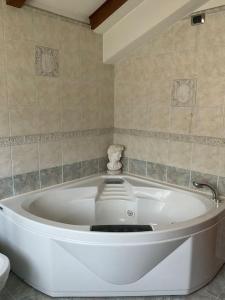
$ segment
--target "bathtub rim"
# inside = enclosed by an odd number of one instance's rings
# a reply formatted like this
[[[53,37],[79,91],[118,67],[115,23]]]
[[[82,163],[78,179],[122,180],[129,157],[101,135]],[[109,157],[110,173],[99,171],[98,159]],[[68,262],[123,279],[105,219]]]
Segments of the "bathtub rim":
[[[25,210],[19,205],[18,211],[16,211],[11,208],[7,207],[7,202],[21,199],[20,204],[24,197],[28,197],[31,195],[40,194],[53,189],[61,189],[72,186],[86,180],[91,180],[99,178],[113,177],[104,174],[91,176],[41,190],[34,191],[2,200],[0,206],[4,209],[0,212],[14,223],[20,227],[57,240],[65,240],[70,242],[91,243],[113,243],[117,244],[122,242],[122,244],[127,243],[139,242],[144,243],[164,241],[168,239],[175,239],[195,234],[208,228],[218,223],[221,219],[225,217],[225,201],[221,202],[221,204],[203,215],[185,222],[181,222],[173,224],[165,229],[156,231],[146,232],[115,233],[91,232],[89,225],[72,225],[48,220],[34,215]],[[166,185],[158,184],[148,179],[135,176],[127,175],[126,174],[119,177],[135,179],[155,184],[159,187],[160,186],[169,187]],[[171,189],[196,194],[203,194],[188,190],[186,189],[182,189],[175,187],[171,187]]]

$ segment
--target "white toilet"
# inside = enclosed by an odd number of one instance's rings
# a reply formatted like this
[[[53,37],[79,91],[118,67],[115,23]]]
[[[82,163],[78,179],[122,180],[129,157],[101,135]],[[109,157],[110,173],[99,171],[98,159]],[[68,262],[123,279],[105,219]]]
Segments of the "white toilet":
[[[0,253],[0,292],[4,287],[8,278],[9,273],[10,269],[10,263],[8,257],[7,257],[4,255]]]

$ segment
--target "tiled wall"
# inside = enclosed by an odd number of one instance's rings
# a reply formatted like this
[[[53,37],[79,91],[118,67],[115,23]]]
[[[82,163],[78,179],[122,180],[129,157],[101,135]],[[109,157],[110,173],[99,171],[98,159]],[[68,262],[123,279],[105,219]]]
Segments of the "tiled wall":
[[[112,141],[113,111],[113,99],[114,95],[113,84],[114,72],[113,67],[102,63],[102,41],[101,36],[95,34],[86,26],[64,18],[29,7],[18,9],[5,5],[5,0],[0,0],[0,162],[0,198],[44,187],[101,171],[105,164],[106,149]]]
[[[225,11],[223,6],[219,11],[207,11],[205,25],[191,26],[190,18],[179,21],[161,35],[145,44],[125,59],[115,65],[115,129],[114,142],[126,145],[125,156],[131,158],[129,172],[136,172],[135,164],[132,159],[141,160],[140,165],[144,166],[145,161],[149,162],[149,168],[145,168],[143,172],[148,172],[148,176],[187,186],[190,182],[191,174],[200,174],[202,180],[208,181],[217,187],[218,181],[223,182],[225,175],[225,126],[224,122],[225,112],[224,108],[225,98]],[[225,195],[225,189],[220,188]]]

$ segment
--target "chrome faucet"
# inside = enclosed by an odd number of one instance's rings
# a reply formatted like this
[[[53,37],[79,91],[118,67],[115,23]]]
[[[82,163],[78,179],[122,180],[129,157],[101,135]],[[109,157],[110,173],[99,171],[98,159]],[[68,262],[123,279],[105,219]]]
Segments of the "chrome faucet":
[[[212,199],[217,202],[219,202],[217,198],[217,192],[215,188],[210,185],[205,183],[201,183],[194,181],[193,182],[193,186],[197,188],[200,188],[207,187],[211,190],[212,194]]]

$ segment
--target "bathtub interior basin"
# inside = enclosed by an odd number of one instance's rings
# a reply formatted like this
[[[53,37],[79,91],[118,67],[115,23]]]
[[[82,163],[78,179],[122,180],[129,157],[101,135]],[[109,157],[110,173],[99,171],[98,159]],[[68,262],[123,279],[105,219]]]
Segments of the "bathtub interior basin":
[[[149,224],[155,229],[159,226],[173,224],[190,220],[205,214],[209,210],[214,207],[214,202],[206,197],[183,191],[164,188],[153,186],[145,186],[132,183],[129,179],[111,178],[102,178],[95,182],[91,181],[84,186],[71,187],[58,190],[53,190],[47,191],[38,196],[28,199],[22,203],[23,209],[35,216],[43,218],[51,221],[74,225],[108,225],[137,224],[141,225],[145,224]]]

